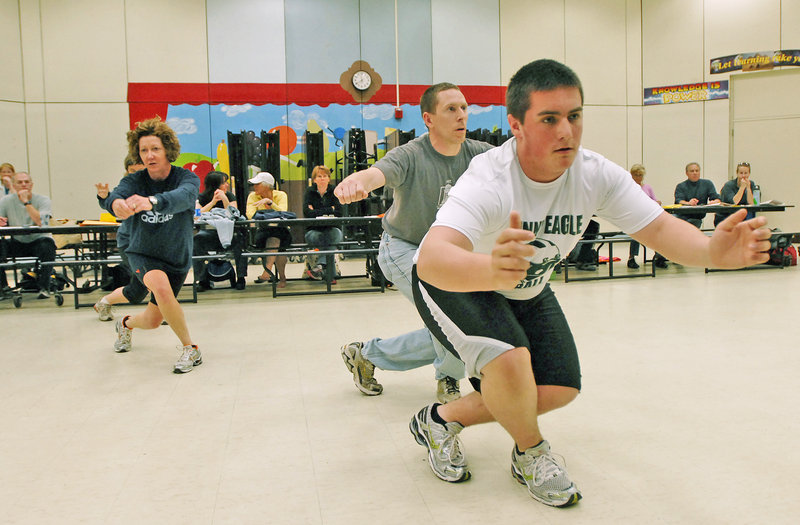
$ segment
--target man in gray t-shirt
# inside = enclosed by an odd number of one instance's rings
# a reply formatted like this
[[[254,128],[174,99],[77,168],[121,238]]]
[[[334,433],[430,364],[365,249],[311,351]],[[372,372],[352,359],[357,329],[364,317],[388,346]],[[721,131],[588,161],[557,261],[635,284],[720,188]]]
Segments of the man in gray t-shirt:
[[[48,226],[52,212],[50,199],[46,196],[32,193],[33,182],[29,174],[24,172],[18,172],[13,177],[13,184],[16,194],[10,194],[0,199],[0,227],[7,226],[27,227],[36,226]],[[29,234],[13,236],[6,244],[9,255],[20,257],[35,257],[41,262],[51,262],[55,260],[56,248],[51,234],[47,233],[34,232]],[[39,298],[45,298],[49,296],[49,290],[51,267],[38,271],[37,282],[39,289]],[[0,285],[7,286],[5,273],[0,271]]]
[[[411,288],[412,260],[419,244],[433,222],[437,211],[447,197],[448,191],[466,169],[473,157],[491,148],[489,144],[466,138],[467,102],[457,85],[441,83],[428,88],[421,98],[420,107],[428,133],[400,147],[393,149],[371,167],[348,176],[335,188],[335,195],[345,204],[362,200],[372,191],[384,185],[394,190],[394,200],[383,220],[384,231],[379,248],[378,261],[385,276],[413,303]],[[352,375],[357,388],[366,395],[379,395],[383,388],[374,378],[374,367],[386,370],[407,370],[430,364],[434,365],[438,383],[437,398],[444,403],[460,397],[458,380],[464,377],[464,366],[443,348],[426,328],[392,338],[350,343],[342,347],[342,356]]]

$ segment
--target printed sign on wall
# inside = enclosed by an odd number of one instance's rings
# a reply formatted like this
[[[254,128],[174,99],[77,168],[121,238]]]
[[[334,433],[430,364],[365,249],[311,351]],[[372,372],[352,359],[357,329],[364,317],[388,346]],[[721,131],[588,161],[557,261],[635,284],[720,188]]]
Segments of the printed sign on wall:
[[[780,66],[800,66],[800,50],[780,50],[776,51],[766,51],[736,54],[712,59],[710,63],[710,73],[713,74],[723,73],[740,70],[745,71],[768,70]]]
[[[729,93],[728,80],[716,82],[706,82],[649,88],[644,89],[643,105],[652,105],[678,103],[725,99],[729,98]]]

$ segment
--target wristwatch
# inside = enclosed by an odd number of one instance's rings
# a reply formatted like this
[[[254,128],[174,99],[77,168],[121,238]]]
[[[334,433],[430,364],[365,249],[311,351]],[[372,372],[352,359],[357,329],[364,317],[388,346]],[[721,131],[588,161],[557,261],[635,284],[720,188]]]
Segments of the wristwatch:
[[[27,201],[29,202],[25,202],[24,201],[23,206],[27,206],[32,204],[31,201]]]
[[[156,197],[154,196],[149,196],[148,198],[153,208],[154,208],[158,205],[158,201]]]

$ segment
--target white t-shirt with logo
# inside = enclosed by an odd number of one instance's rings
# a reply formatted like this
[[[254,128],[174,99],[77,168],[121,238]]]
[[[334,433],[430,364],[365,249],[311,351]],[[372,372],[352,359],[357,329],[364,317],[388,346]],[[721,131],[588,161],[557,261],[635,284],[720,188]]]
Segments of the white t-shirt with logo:
[[[627,233],[634,233],[645,227],[664,211],[659,205],[647,197],[625,169],[594,152],[581,148],[570,168],[556,180],[548,183],[535,182],[526,177],[519,164],[516,153],[516,139],[511,139],[501,146],[475,157],[450,192],[447,200],[439,211],[433,226],[447,226],[464,234],[471,241],[474,252],[490,254],[500,233],[509,226],[509,215],[512,210],[519,212],[525,229],[535,232],[536,238],[532,243],[536,250],[526,277],[512,290],[498,291],[508,298],[521,300],[533,298],[544,288],[556,264],[574,248],[594,214],[608,220]]]

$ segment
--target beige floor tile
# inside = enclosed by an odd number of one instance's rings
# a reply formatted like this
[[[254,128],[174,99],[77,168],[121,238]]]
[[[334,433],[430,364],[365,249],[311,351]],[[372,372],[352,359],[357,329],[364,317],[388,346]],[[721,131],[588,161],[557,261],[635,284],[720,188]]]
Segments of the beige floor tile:
[[[709,273],[674,266],[656,278],[552,284],[572,327],[581,357],[584,391],[572,405],[540,418],[543,431],[585,496],[574,509],[551,509],[533,501],[508,472],[512,439],[495,423],[467,429],[461,435],[474,478],[464,484],[444,484],[430,472],[424,451],[407,432],[413,413],[433,400],[436,387],[431,366],[406,372],[375,372],[386,391],[378,397],[360,395],[338,354],[343,343],[400,334],[422,326],[414,309],[398,292],[272,298],[266,286],[249,285],[244,292],[218,289],[201,295],[199,303],[184,305],[189,326],[204,355],[204,364],[189,374],[172,375],[177,340],[168,327],[134,334],[133,352],[115,355],[113,323],[100,323],[91,309],[73,310],[70,296],[63,307],[26,297],[20,310],[0,301],[0,506],[3,523],[407,524],[445,521],[452,523],[643,524],[794,524],[800,514],[800,499],[794,496],[800,463],[797,441],[800,430],[800,359],[795,332],[800,274],[797,269]],[[290,287],[310,289],[320,284],[292,281]],[[119,307],[118,315],[137,311],[137,307]]]

